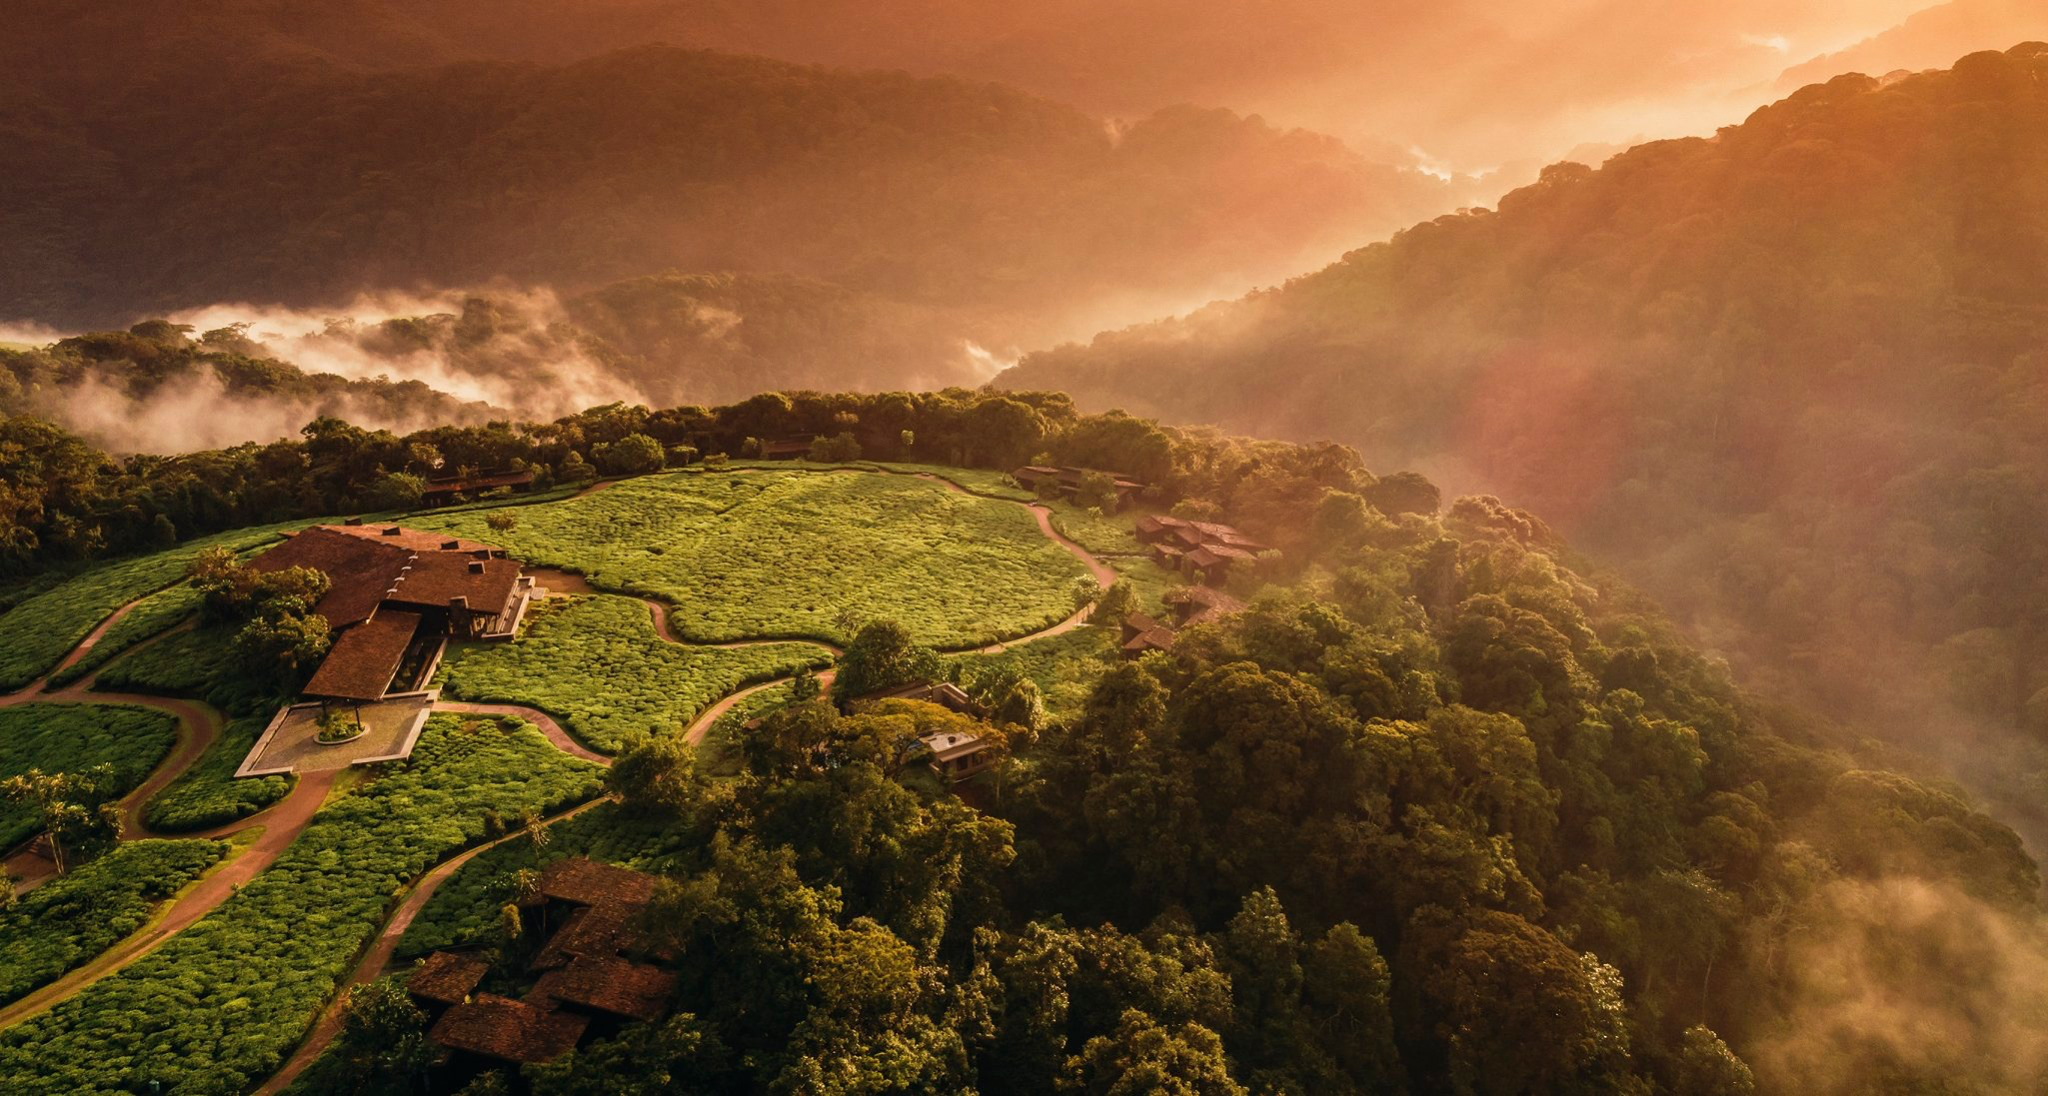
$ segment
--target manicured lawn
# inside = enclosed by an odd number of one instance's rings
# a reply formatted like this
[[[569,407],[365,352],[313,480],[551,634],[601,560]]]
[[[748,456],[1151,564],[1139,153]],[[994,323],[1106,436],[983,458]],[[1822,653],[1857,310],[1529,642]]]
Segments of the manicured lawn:
[[[948,647],[972,646],[1027,633],[1069,615],[1073,583],[1086,573],[1079,561],[1044,538],[1022,506],[954,492],[937,482],[902,475],[777,471],[678,474],[640,477],[583,498],[518,508],[519,527],[502,535],[488,530],[482,513],[421,514],[415,524],[500,544],[523,560],[582,571],[598,586],[665,600],[676,606],[675,625],[686,638],[709,641],[780,637],[847,641],[842,616],[900,619],[921,642]]]
[[[205,829],[242,818],[268,807],[287,795],[296,781],[292,776],[271,776],[236,780],[233,774],[267,723],[267,715],[230,720],[221,736],[191,768],[147,802],[143,821],[157,832],[183,832]]]
[[[97,625],[124,604],[179,581],[191,559],[204,548],[221,543],[241,550],[274,539],[281,530],[299,527],[307,522],[293,522],[245,529],[194,540],[165,551],[98,566],[23,602],[0,617],[0,691],[16,690],[50,669]]]
[[[599,769],[560,753],[525,724],[441,717],[429,721],[410,763],[385,771],[329,803],[275,864],[210,915],[114,977],[103,979],[45,1013],[0,1033],[0,1091],[24,1094],[107,1094],[137,1092],[228,1093],[244,1092],[272,1073],[307,1030],[409,882],[446,857],[485,836],[484,813],[550,812],[597,793]]]
[[[52,684],[63,685],[86,676],[136,645],[167,631],[196,613],[203,599],[202,595],[188,583],[180,583],[145,598],[111,627],[85,655],[64,670],[52,675]]]
[[[596,750],[615,753],[632,734],[678,732],[702,709],[746,684],[793,673],[804,666],[824,666],[830,658],[822,649],[802,643],[780,643],[731,649],[679,646],[659,638],[644,602],[611,594],[545,601],[531,610],[521,637],[508,643],[477,643],[452,646],[439,677],[450,694],[475,701],[518,703],[547,711]]]
[[[402,957],[421,955],[439,948],[491,941],[497,929],[499,909],[512,898],[511,875],[570,856],[586,856],[596,860],[657,872],[668,869],[678,857],[690,852],[673,829],[660,822],[630,819],[613,804],[605,804],[548,827],[548,842],[538,853],[523,835],[478,855],[449,878],[428,902],[400,940],[396,954]]]
[[[0,911],[0,1005],[16,1000],[90,960],[143,925],[158,902],[174,893],[222,857],[229,847],[223,842],[192,840],[144,840],[121,844],[106,854],[28,893],[12,910]]]
[[[1037,684],[1048,714],[1059,720],[1077,717],[1106,666],[1117,654],[1118,629],[1085,627],[1064,634],[1015,646],[997,655],[974,654],[955,656],[977,674],[997,669],[1014,669]]]
[[[92,704],[29,704],[0,710],[0,779],[35,769],[48,773],[79,773],[104,763],[115,769],[108,793],[113,798],[136,787],[170,751],[176,742],[176,720],[169,715],[135,706]],[[0,848],[9,848],[36,832],[39,826],[34,810],[27,804],[0,803]]]

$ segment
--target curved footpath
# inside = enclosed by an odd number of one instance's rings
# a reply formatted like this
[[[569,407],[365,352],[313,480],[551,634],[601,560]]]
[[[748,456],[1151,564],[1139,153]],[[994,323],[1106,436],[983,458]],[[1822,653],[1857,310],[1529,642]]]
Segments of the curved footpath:
[[[486,843],[471,848],[433,868],[413,885],[315,1024],[312,1031],[277,1072],[257,1090],[258,1096],[280,1092],[309,1067],[340,1032],[346,988],[370,982],[385,973],[404,934],[442,884],[476,857],[490,849],[524,835],[530,827],[523,827]],[[536,822],[543,826],[568,819],[608,800],[599,797]]]
[[[11,694],[0,695],[0,707],[37,703],[108,703],[140,705],[170,714],[178,720],[179,738],[171,753],[119,804],[126,840],[147,835],[221,839],[260,827],[260,835],[161,907],[146,926],[84,965],[0,1011],[0,1029],[42,1012],[103,977],[123,969],[208,914],[273,863],[312,820],[343,770],[299,774],[294,790],[270,807],[237,821],[196,833],[156,835],[142,823],[148,801],[186,772],[219,739],[225,720],[220,712],[199,701],[137,694],[93,692],[97,672],[59,690],[46,691],[50,677],[75,664],[143,599],[139,597],[112,612],[48,673]],[[342,987],[368,982],[383,972],[408,926],[443,884],[481,852],[525,833],[523,828],[444,860],[414,883]],[[533,724],[558,750],[606,767],[612,759],[577,742],[553,716],[529,706],[443,700],[433,705],[436,711],[520,718]],[[258,1091],[271,1094],[284,1088],[315,1060],[338,1032],[343,993],[338,991],[308,1036],[282,1068]],[[1113,569],[1053,527],[1049,509],[1040,503],[992,498],[1031,510],[1042,534],[1083,562],[1100,588],[1108,588],[1118,577]],[[746,698],[794,680],[788,675],[737,690],[704,710],[684,730],[686,742],[700,743],[713,725]],[[674,644],[734,648],[786,642],[809,642],[838,658],[844,649],[821,641],[757,640],[691,645],[674,634],[665,605],[646,599],[659,636]],[[1085,623],[1091,610],[1085,607],[1054,625],[1005,641],[943,653],[999,653],[1014,646],[1072,631]],[[840,467],[827,471],[916,476],[958,493],[987,498],[933,473]],[[604,801],[598,798],[535,823],[543,826],[573,816]],[[613,486],[618,480],[602,480],[571,497],[580,497]],[[48,877],[47,866],[23,885],[25,891]],[[829,669],[818,673],[819,684],[829,687],[836,673]],[[153,643],[179,629],[171,629],[141,644]]]
[[[178,727],[176,744],[145,780],[116,803],[122,820],[121,841],[143,838],[226,839],[253,829],[260,832],[155,910],[148,924],[83,965],[0,1010],[0,1029],[41,1012],[101,978],[125,968],[218,907],[245,884],[267,869],[303,830],[324,801],[338,772],[301,775],[291,792],[267,808],[237,820],[202,831],[164,834],[150,830],[142,820],[147,802],[182,775],[220,738],[225,722],[223,714],[201,701],[141,694],[93,691],[97,672],[59,690],[45,691],[50,676],[76,663],[107,629],[142,598],[117,610],[49,673],[19,690],[0,697],[0,708],[32,704],[123,704],[150,708],[174,716]],[[7,860],[4,869],[22,879],[17,893],[27,893],[55,876],[52,863],[23,849]],[[172,628],[130,650],[154,643],[177,630]]]

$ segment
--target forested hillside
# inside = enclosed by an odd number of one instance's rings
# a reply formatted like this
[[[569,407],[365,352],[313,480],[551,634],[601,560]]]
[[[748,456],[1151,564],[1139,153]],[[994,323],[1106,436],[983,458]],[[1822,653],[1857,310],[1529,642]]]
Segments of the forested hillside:
[[[162,321],[148,321],[127,332],[101,332],[64,339],[43,348],[0,350],[0,416],[35,414],[56,419],[101,446],[120,453],[176,453],[296,435],[306,422],[323,417],[349,418],[375,426],[412,430],[445,423],[481,423],[493,413],[489,405],[454,398],[417,380],[351,379],[328,373],[310,373],[269,356],[233,328],[198,334]]]
[[[1856,75],[1807,88],[1711,138],[1647,144],[1595,168],[1561,163],[1499,205],[1426,223],[1275,291],[1030,357],[1000,383],[1067,390],[1080,402],[1271,435],[1355,442],[1373,462],[1419,466],[1455,488],[1495,490],[1544,515],[1589,550],[1625,566],[1708,644],[1737,658],[1748,681],[1797,690],[1933,748],[1966,743],[1965,724],[2048,733],[2048,591],[2040,587],[2048,482],[2048,298],[2048,47],[2028,45],[1887,84]],[[2010,743],[1971,760],[2009,774],[2016,766]],[[2016,807],[2039,797],[2008,782]]]
[[[1028,552],[1037,535],[999,471],[1027,455],[1125,469],[1152,483],[1142,506],[1228,518],[1280,549],[1230,580],[1251,605],[1184,627],[1169,652],[1116,660],[1113,611],[1061,662],[941,657],[891,618],[862,621],[838,664],[833,704],[786,693],[716,749],[674,730],[591,737],[619,755],[605,782],[619,798],[526,840],[505,820],[591,796],[596,773],[532,732],[450,715],[429,724],[415,757],[339,790],[274,866],[168,944],[0,1033],[0,1078],[20,1092],[244,1089],[276,1070],[404,882],[493,833],[513,840],[459,873],[412,925],[497,967],[492,991],[524,992],[529,941],[502,909],[545,855],[615,857],[665,877],[636,921],[677,976],[672,1003],[518,1075],[543,1096],[681,1086],[719,1092],[1248,1093],[1567,1092],[1623,1096],[2029,1090],[2048,1072],[2033,1029],[2047,957],[2036,867],[2012,832],[1851,734],[1756,704],[1624,585],[1584,564],[1539,518],[1484,496],[1442,506],[1426,479],[1368,472],[1353,450],[1230,438],[1075,410],[1062,396],[769,394],[717,409],[610,408],[549,424],[450,427],[404,436],[320,421],[300,441],[120,464],[32,420],[0,420],[0,454],[22,510],[0,539],[45,592],[0,615],[0,639],[29,675],[107,610],[70,602],[147,593],[201,552],[170,540],[267,517],[406,506],[406,468],[530,464],[544,491],[403,521],[494,536],[612,583],[620,566],[694,581],[683,547],[733,559],[751,539],[809,548],[773,589],[848,575],[829,547],[863,542],[861,491],[910,492],[983,524],[935,524],[899,502],[888,520],[947,545],[928,554],[960,585],[983,582],[954,551]],[[585,732],[735,687],[696,663],[771,653],[679,648],[631,598],[612,596],[542,606],[522,639],[456,651],[447,689],[513,689]],[[350,991],[338,1039],[292,1092],[398,1091],[432,1074],[420,1010],[375,983]],[[214,627],[171,636],[205,665],[150,686],[225,703],[264,676]],[[848,695],[923,673],[1023,698],[984,721],[914,701],[847,707]],[[934,726],[986,735],[1005,755],[995,771],[954,791],[902,749]],[[665,601],[689,625],[773,629],[786,611],[830,612],[726,588]],[[979,612],[959,590],[894,571],[847,593],[870,612]],[[835,461],[737,470],[755,438],[829,431]],[[583,494],[546,490],[592,474],[647,472],[685,438],[712,454],[704,466]],[[1057,504],[1093,538],[1129,537],[1134,517]],[[109,668],[131,682],[190,660],[142,648]],[[146,553],[64,583],[53,564],[132,548]],[[809,502],[727,505],[778,490]],[[1081,696],[1055,716],[1039,689]],[[276,526],[226,539],[261,544]]]

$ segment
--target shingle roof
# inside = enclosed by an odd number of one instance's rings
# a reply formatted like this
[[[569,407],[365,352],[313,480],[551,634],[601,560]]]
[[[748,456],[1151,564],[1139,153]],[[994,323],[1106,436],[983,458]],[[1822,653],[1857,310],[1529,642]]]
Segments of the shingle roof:
[[[1246,606],[1242,600],[1226,592],[1203,586],[1188,585],[1169,590],[1165,596],[1166,600],[1177,603],[1187,603],[1224,612],[1241,611]]]
[[[614,865],[599,863],[583,857],[570,857],[550,863],[543,871],[540,882],[540,892],[543,897],[589,906],[605,903],[644,903],[652,897],[655,880],[653,876]]]
[[[353,700],[375,700],[384,696],[421,621],[419,614],[397,610],[383,610],[370,619],[347,628],[341,633],[304,689],[305,695]]]
[[[676,989],[677,977],[657,968],[610,956],[579,956],[566,966],[543,974],[526,999],[542,1007],[552,1007],[558,1002],[590,1008],[620,1016],[651,1021],[661,1017]]]
[[[479,994],[472,1000],[452,1006],[429,1030],[429,1038],[437,1044],[511,1062],[525,1063],[551,1060],[574,1048],[589,1023],[588,1017],[548,1009],[491,994]]]
[[[502,558],[478,559],[467,553],[435,550],[419,553],[388,599],[394,603],[439,608],[446,608],[454,597],[464,597],[472,611],[498,613],[511,598],[522,570],[520,562]]]
[[[478,959],[437,951],[432,954],[417,967],[407,981],[406,988],[413,996],[448,1004],[457,1004],[466,999],[489,970],[489,964]]]
[[[528,964],[533,970],[547,970],[562,967],[578,957],[614,957],[623,953],[641,953],[653,950],[644,934],[638,930],[634,920],[644,905],[617,901],[607,901],[575,910]]]
[[[309,567],[328,575],[330,588],[313,609],[334,628],[342,628],[369,619],[390,590],[396,586],[412,557],[412,551],[397,544],[385,544],[340,532],[343,527],[321,526],[304,529],[250,561],[250,569],[266,573],[297,567]]]

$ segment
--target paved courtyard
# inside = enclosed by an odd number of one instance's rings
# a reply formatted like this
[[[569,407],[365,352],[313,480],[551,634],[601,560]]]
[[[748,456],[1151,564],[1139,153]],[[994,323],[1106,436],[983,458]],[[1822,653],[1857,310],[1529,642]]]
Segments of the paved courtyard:
[[[235,774],[239,777],[334,770],[369,762],[400,759],[409,755],[439,690],[432,690],[361,704],[359,711],[366,733],[345,743],[323,744],[316,741],[322,709],[318,704],[296,704],[279,712]],[[340,710],[351,712],[357,710],[351,705]]]

